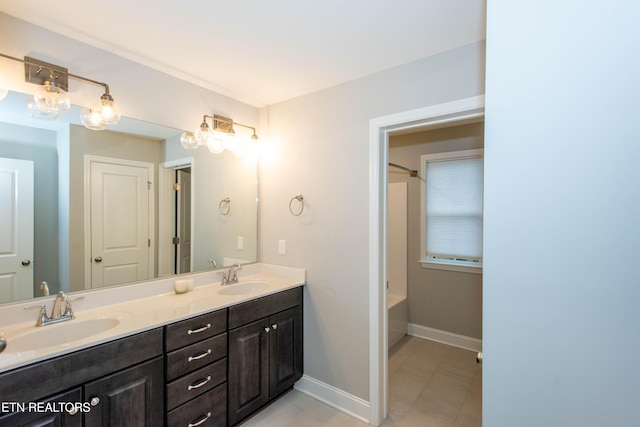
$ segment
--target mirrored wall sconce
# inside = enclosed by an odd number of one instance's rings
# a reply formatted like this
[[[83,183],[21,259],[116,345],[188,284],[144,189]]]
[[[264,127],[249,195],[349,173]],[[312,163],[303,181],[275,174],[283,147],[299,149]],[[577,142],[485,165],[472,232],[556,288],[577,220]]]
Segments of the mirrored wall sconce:
[[[0,53],[1,57],[15,61],[24,63],[25,71],[25,81],[39,85],[26,102],[27,111],[33,117],[43,119],[53,120],[68,111],[71,106],[71,102],[68,92],[68,79],[71,78],[104,87],[104,94],[88,108],[84,108],[81,113],[81,120],[85,127],[94,130],[104,130],[108,124],[117,124],[121,117],[121,113],[109,91],[109,87],[106,83],[100,82],[81,76],[69,73],[66,68],[28,57],[21,59]],[[8,89],[2,76],[0,76],[0,100],[6,96]]]
[[[258,137],[255,128],[235,122],[232,119],[218,115],[204,115],[200,127],[194,132],[187,131],[182,134],[180,139],[182,146],[186,149],[196,149],[201,146],[206,146],[212,154],[219,154],[227,150],[239,155],[244,154],[252,143],[257,143]],[[233,126],[239,126],[252,130],[252,135],[248,138],[237,136]],[[212,119],[212,126],[210,126],[206,119]]]

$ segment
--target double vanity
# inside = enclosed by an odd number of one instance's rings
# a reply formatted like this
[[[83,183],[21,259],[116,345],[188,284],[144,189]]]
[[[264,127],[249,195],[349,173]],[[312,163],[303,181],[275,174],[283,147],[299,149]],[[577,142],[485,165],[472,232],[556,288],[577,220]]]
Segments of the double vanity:
[[[40,425],[87,426],[113,425],[132,426],[229,426],[236,425],[292,386],[302,375],[302,287],[305,281],[304,270],[262,264],[249,264],[241,271],[238,283],[221,286],[221,271],[193,274],[193,291],[180,294],[174,292],[174,278],[84,293],[72,303],[76,319],[40,327],[35,326],[38,310],[24,304],[0,307],[1,332],[6,340],[6,348],[0,355],[0,426]]]

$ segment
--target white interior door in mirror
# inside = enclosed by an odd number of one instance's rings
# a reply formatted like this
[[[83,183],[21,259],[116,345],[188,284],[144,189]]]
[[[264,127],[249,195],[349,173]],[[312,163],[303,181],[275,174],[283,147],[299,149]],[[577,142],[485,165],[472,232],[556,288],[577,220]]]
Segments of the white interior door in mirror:
[[[34,210],[34,169],[32,161],[4,158],[0,158],[0,303],[33,297]]]
[[[125,165],[113,159],[105,162],[97,161],[90,161],[90,213],[91,231],[90,235],[91,245],[91,287],[94,288],[149,279],[153,277],[154,268],[151,232],[153,225],[153,193],[152,188],[153,164],[127,161]]]

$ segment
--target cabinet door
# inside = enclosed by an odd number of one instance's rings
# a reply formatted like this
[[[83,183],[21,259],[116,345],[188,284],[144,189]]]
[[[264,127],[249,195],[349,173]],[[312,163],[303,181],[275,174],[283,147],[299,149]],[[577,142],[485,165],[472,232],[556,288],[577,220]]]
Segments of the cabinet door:
[[[0,415],[0,426],[15,427],[37,426],[42,427],[78,427],[82,426],[82,412],[79,410],[70,412],[62,411],[58,412],[59,406],[56,406],[52,412],[38,412],[26,410],[21,412],[19,408],[14,408],[20,412],[4,415]],[[81,404],[82,400],[82,395],[80,387],[45,400],[39,400],[38,403],[48,403],[59,404],[63,403],[67,405]]]
[[[233,425],[266,403],[269,397],[269,340],[270,326],[267,318],[265,318],[233,330],[229,332],[229,344],[228,409],[229,424]]]
[[[163,361],[162,356],[152,360],[85,385],[85,401],[92,403],[91,411],[85,414],[85,424],[92,427],[97,426],[121,427],[142,426],[156,427],[163,424],[164,415],[163,381]]]
[[[302,349],[302,324],[301,307],[297,306],[277,314],[270,316],[270,325],[271,331],[269,335],[270,343],[270,398],[273,398],[290,388],[302,375],[303,358]]]

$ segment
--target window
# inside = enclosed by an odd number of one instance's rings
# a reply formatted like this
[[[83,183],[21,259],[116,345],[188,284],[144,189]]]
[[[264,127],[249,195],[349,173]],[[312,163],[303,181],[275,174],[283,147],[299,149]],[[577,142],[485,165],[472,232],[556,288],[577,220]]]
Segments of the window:
[[[425,155],[421,155],[422,173],[422,232],[421,263],[424,268],[436,268],[480,273],[482,264],[483,182],[483,149],[478,149]]]

